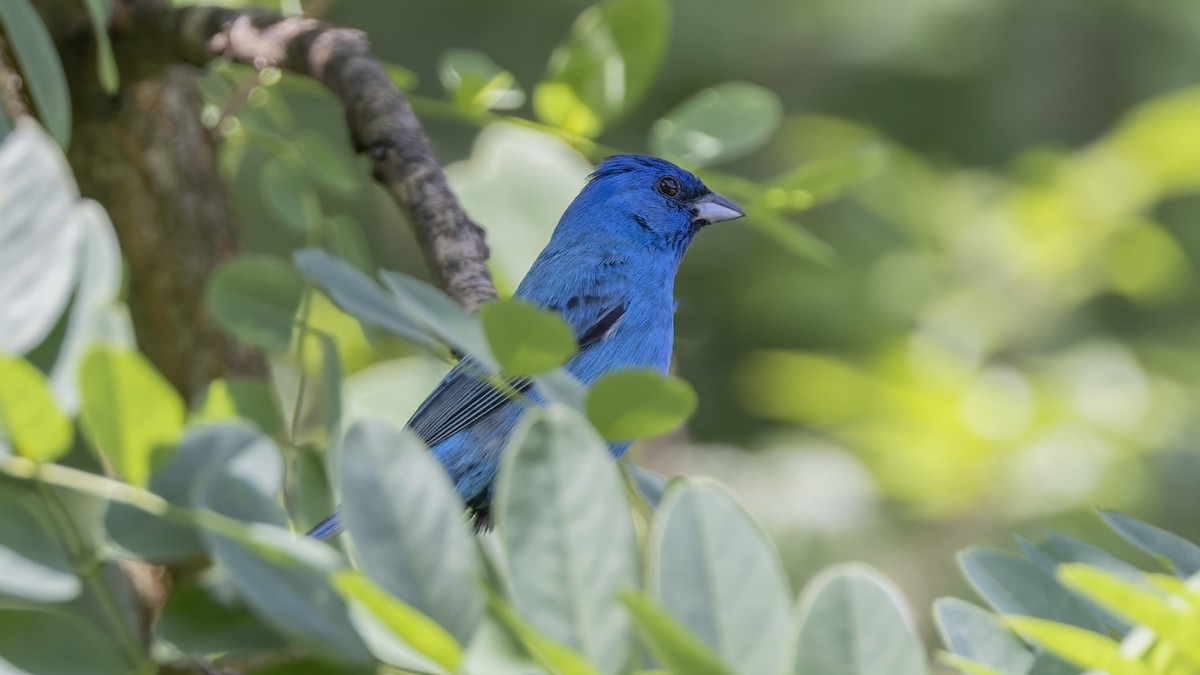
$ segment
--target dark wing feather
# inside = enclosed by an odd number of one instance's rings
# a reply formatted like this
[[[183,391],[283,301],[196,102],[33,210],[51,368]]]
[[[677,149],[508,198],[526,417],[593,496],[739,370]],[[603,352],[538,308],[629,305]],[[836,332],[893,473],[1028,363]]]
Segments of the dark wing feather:
[[[511,378],[506,381],[510,391],[502,390],[487,381],[485,369],[468,356],[447,375],[417,410],[407,424],[423,441],[427,447],[433,447],[472,425],[527,391],[532,387],[533,381],[527,378]],[[611,331],[626,311],[623,303],[600,312],[593,322],[577,333],[581,351],[603,340]]]

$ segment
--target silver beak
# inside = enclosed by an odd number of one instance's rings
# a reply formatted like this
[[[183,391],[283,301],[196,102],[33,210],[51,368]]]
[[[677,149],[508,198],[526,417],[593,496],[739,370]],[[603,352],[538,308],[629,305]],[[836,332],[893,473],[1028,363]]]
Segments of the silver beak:
[[[708,224],[735,219],[745,216],[744,211],[727,199],[715,193],[711,192],[698,198],[693,202],[692,211],[695,220]]]

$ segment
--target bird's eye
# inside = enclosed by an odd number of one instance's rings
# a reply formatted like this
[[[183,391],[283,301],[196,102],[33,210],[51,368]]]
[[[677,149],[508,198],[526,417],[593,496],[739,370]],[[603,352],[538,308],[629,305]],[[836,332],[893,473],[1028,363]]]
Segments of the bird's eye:
[[[674,197],[680,192],[680,185],[677,179],[668,176],[660,179],[656,186],[657,191],[667,197]]]

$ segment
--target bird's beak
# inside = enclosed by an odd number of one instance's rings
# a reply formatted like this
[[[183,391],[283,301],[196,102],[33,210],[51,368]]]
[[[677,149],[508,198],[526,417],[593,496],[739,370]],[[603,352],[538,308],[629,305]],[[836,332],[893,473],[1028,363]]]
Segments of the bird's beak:
[[[695,221],[701,225],[736,219],[745,216],[744,211],[729,200],[715,193],[710,192],[693,201],[692,212]]]

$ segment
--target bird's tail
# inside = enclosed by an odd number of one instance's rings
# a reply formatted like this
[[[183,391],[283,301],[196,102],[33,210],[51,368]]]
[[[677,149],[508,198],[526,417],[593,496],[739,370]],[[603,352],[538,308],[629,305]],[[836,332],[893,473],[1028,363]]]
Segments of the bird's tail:
[[[307,536],[323,541],[331,539],[342,533],[344,527],[337,512],[334,512],[311,529],[307,534]]]

